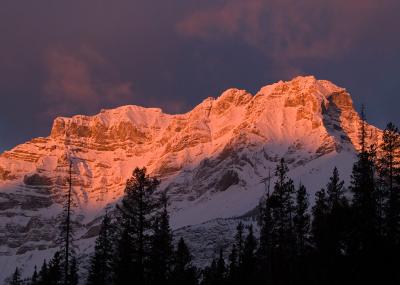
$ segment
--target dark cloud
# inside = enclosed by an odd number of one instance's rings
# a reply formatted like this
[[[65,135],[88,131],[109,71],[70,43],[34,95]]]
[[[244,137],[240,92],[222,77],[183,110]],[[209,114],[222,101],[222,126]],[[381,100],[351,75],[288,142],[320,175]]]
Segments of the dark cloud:
[[[36,136],[48,135],[54,116],[71,116],[78,113],[93,114],[104,108],[110,108],[125,104],[163,107],[168,112],[184,112],[208,96],[216,96],[226,88],[237,87],[256,92],[262,85],[301,74],[313,74],[319,78],[328,79],[349,89],[358,108],[363,102],[367,105],[369,120],[382,128],[389,119],[399,124],[398,110],[400,83],[398,79],[400,39],[398,35],[400,1],[396,0],[319,1],[315,0],[214,0],[192,1],[182,0],[160,1],[124,0],[17,1],[5,0],[0,5],[0,97],[0,149],[7,148]]]
[[[218,40],[222,41],[227,38],[235,38],[246,42],[253,46],[262,50],[268,56],[277,61],[285,61],[305,58],[309,59],[328,58],[341,56],[356,46],[366,37],[371,40],[382,38],[382,34],[374,34],[371,29],[375,25],[385,25],[386,33],[394,32],[397,28],[391,25],[391,19],[387,17],[391,7],[400,6],[394,1],[386,1],[380,2],[373,0],[354,1],[342,0],[331,1],[307,0],[302,1],[292,0],[230,0],[199,10],[187,16],[177,24],[177,30],[184,35],[205,40]]]
[[[87,112],[94,112],[99,110],[102,106],[106,106],[113,103],[134,100],[131,82],[119,82],[119,76],[112,65],[107,60],[94,50],[86,46],[84,46],[74,52],[70,52],[63,49],[49,49],[45,55],[45,59],[47,70],[47,78],[44,83],[42,100],[48,108],[48,112],[44,114],[54,116],[61,113],[82,111]]]

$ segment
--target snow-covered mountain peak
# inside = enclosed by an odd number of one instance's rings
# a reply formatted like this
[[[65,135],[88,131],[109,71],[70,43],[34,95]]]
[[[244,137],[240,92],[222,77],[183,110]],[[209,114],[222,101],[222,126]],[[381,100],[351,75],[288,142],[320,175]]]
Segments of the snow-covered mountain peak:
[[[50,136],[43,138],[35,138],[0,155],[0,265],[12,256],[26,264],[34,251],[51,251],[55,246],[54,242],[57,231],[57,216],[60,212],[67,187],[68,159],[73,159],[73,186],[76,222],[79,227],[78,236],[82,251],[95,234],[99,216],[104,213],[104,208],[117,203],[123,194],[125,182],[135,167],[147,167],[148,171],[161,179],[160,191],[166,191],[170,197],[171,222],[174,228],[200,223],[208,220],[242,215],[255,207],[264,192],[264,183],[268,168],[273,168],[282,156],[287,161],[294,179],[298,178],[312,191],[322,186],[316,179],[326,179],[335,164],[346,173],[350,173],[351,164],[358,146],[358,132],[361,121],[346,90],[328,81],[318,80],[312,76],[306,76],[265,86],[254,96],[244,90],[230,88],[215,98],[209,97],[185,114],[166,114],[160,109],[129,105],[103,111],[93,116],[76,115],[71,118],[60,117],[54,120]],[[381,131],[370,125],[366,125],[370,141],[379,140]],[[15,269],[10,267],[5,274]]]
[[[132,105],[122,106],[114,109],[102,110],[99,114],[92,116],[77,115],[71,118],[60,117],[55,119],[51,133],[51,137],[90,137],[95,138],[112,129],[124,129],[117,132],[123,133],[120,139],[124,140],[126,132],[131,133],[145,129],[151,128],[156,129],[164,129],[171,121],[182,120],[195,120],[200,117],[213,115],[224,116],[228,116],[230,112],[236,113],[241,111],[239,109],[246,109],[248,113],[252,112],[252,104],[256,108],[262,108],[268,101],[272,100],[276,103],[276,98],[281,98],[284,102],[284,107],[291,107],[312,108],[311,112],[317,115],[322,112],[321,107],[323,104],[326,108],[329,101],[334,102],[338,108],[342,108],[348,110],[353,108],[350,95],[344,89],[339,87],[328,81],[318,80],[313,76],[307,76],[303,77],[297,77],[293,80],[284,82],[283,81],[262,87],[255,97],[246,91],[233,88],[226,90],[217,98],[210,97],[206,99],[192,110],[185,114],[172,115],[163,113],[162,109],[156,108],[148,108]]]

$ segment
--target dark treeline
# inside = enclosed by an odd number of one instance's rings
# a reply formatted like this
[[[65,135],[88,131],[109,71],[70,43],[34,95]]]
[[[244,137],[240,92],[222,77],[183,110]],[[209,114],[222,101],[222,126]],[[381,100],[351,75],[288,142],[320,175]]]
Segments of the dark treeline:
[[[121,203],[117,205],[113,216],[107,213],[103,218],[100,229],[87,270],[87,277],[79,279],[77,261],[71,249],[68,270],[65,264],[67,260],[64,253],[67,247],[65,240],[65,222],[62,223],[61,232],[62,241],[60,248],[49,262],[44,261],[39,271],[35,270],[30,280],[22,280],[18,267],[10,280],[10,284],[55,285],[62,284],[74,285],[83,283],[96,285],[111,284],[198,284],[199,272],[192,264],[192,257],[184,240],[180,239],[176,246],[173,245],[173,238],[169,223],[169,215],[167,209],[168,201],[165,193],[155,197],[154,193],[160,181],[149,176],[144,168],[136,168],[133,172],[132,177],[127,180],[124,196]],[[71,243],[68,248],[73,248]]]
[[[202,284],[352,284],[400,284],[399,258],[400,250],[400,139],[399,130],[392,124],[388,124],[383,134],[383,142],[379,145],[366,145],[366,129],[363,123],[360,132],[360,148],[357,159],[353,167],[349,189],[344,189],[344,182],[340,180],[338,168],[334,168],[326,187],[315,193],[315,205],[309,210],[307,192],[303,184],[296,187],[291,179],[287,176],[288,168],[282,158],[275,171],[276,180],[272,194],[267,193],[266,198],[260,205],[259,217],[260,235],[258,240],[254,237],[252,226],[245,231],[242,224],[238,224],[235,242],[228,253],[224,256],[223,251],[205,270],[202,276]]]
[[[352,170],[350,187],[346,189],[336,167],[325,187],[315,193],[315,205],[311,208],[306,188],[302,185],[295,185],[288,175],[288,167],[282,158],[275,170],[275,182],[272,193],[267,192],[259,207],[258,221],[260,235],[255,236],[252,225],[245,227],[242,223],[238,223],[234,242],[226,253],[221,249],[214,260],[203,270],[193,267],[191,253],[182,238],[174,247],[167,209],[167,199],[164,194],[155,199],[153,194],[160,182],[146,174],[146,169],[135,169],[132,176],[127,182],[123,200],[116,208],[116,216],[105,215],[89,266],[87,278],[78,283],[96,284],[196,284],[213,285],[219,284],[368,284],[374,282],[381,284],[400,284],[399,257],[400,249],[400,131],[392,124],[387,125],[380,145],[366,145],[366,127],[362,124],[360,132],[360,149]],[[48,263],[44,262],[39,272],[35,270],[28,284],[74,284],[78,282],[77,265],[74,259],[69,279],[63,278],[62,259],[58,251]],[[18,267],[11,279],[11,284],[22,284]]]

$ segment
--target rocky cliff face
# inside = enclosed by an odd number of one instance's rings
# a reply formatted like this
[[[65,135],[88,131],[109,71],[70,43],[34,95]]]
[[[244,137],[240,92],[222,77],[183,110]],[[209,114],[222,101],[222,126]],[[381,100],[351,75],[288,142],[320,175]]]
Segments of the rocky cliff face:
[[[35,138],[0,155],[0,266],[5,269],[0,277],[4,278],[14,269],[15,263],[23,264],[26,275],[30,270],[55,248],[59,217],[67,188],[69,160],[73,162],[74,223],[77,229],[76,238],[81,256],[87,254],[90,250],[101,215],[121,198],[126,180],[136,166],[146,166],[151,174],[160,178],[162,183],[159,191],[167,191],[171,199],[171,214],[172,226],[177,229],[202,223],[217,218],[225,218],[242,215],[256,206],[265,189],[264,182],[269,169],[273,169],[279,158],[284,157],[289,164],[293,178],[300,180],[312,191],[318,190],[325,182],[335,164],[348,176],[358,143],[358,134],[360,119],[346,90],[328,81],[317,80],[313,77],[299,77],[287,82],[280,82],[264,87],[254,96],[244,90],[230,89],[217,98],[208,98],[188,113],[176,115],[165,114],[160,109],[128,106],[102,111],[94,116],[75,116],[71,118],[56,118],[50,136],[43,138]],[[367,124],[370,142],[380,139],[381,131]]]

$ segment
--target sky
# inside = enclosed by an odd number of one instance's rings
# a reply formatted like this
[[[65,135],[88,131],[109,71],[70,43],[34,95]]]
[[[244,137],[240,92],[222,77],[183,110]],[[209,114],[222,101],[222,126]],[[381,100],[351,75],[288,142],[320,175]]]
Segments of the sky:
[[[167,113],[180,113],[188,111],[208,96],[217,97],[225,90],[232,87],[248,90],[254,94],[263,86],[281,80],[288,80],[299,75],[313,75],[320,79],[326,79],[349,90],[358,111],[362,103],[366,105],[367,121],[383,129],[390,120],[399,126],[400,54],[400,1],[396,0],[221,0],[58,0],[39,0],[31,1],[1,0],[0,8],[0,152],[35,137],[48,135],[55,117],[79,114],[92,115],[104,109],[130,104],[161,108]]]

